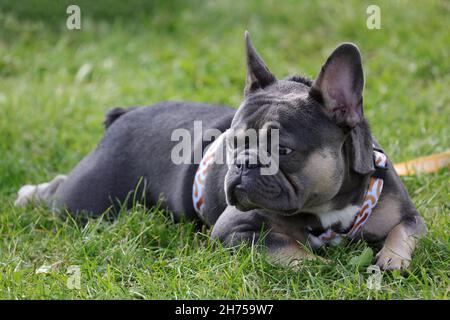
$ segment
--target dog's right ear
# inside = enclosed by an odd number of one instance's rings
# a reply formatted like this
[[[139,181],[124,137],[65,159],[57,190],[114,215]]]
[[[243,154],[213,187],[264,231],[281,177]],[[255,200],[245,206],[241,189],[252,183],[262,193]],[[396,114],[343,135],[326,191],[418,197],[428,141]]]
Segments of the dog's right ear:
[[[315,95],[321,97],[323,101],[325,113],[338,124],[354,128],[363,118],[363,99],[364,77],[361,56],[359,50],[354,44],[348,43],[344,43],[337,47],[324,64],[317,78],[313,83],[311,92]]]
[[[249,33],[246,30],[245,35],[245,39],[247,62],[247,71],[246,84],[244,92],[245,96],[247,96],[258,89],[262,89],[276,81],[275,77],[269,70],[262,59],[258,54],[252,44]]]

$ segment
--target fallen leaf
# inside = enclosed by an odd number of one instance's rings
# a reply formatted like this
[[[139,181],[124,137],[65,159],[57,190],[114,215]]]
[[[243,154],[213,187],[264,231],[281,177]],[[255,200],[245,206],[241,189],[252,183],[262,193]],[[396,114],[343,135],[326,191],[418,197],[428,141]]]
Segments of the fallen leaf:
[[[371,265],[373,259],[374,253],[373,255],[373,250],[369,247],[365,249],[364,249],[362,253],[358,256],[353,257],[350,261],[349,264],[352,265],[359,267],[363,267]]]

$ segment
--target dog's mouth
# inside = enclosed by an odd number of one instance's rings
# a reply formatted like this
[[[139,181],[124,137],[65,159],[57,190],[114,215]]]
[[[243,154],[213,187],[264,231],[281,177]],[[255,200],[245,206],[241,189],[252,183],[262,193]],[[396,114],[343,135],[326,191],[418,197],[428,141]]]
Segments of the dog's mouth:
[[[225,191],[227,204],[235,207],[241,211],[246,212],[257,209],[273,214],[278,214],[287,216],[297,214],[303,206],[303,202],[304,198],[298,184],[280,169],[276,175],[260,175],[258,169],[236,170],[236,168],[230,168],[225,178]]]
[[[272,214],[289,215],[294,215],[300,211],[298,207],[292,208],[284,208],[277,205],[277,200],[273,198],[273,201],[263,201],[266,202],[262,204],[252,199],[252,198],[242,184],[237,184],[231,188],[227,188],[227,201],[228,205],[235,206],[239,210],[243,212],[247,212],[252,210],[259,209],[266,211]]]
[[[244,187],[240,184],[236,184],[235,186],[232,186],[228,188],[227,197],[227,201],[229,205],[234,206],[241,211],[245,212],[248,211],[259,208],[258,207],[258,206],[251,201],[248,196],[248,194]]]

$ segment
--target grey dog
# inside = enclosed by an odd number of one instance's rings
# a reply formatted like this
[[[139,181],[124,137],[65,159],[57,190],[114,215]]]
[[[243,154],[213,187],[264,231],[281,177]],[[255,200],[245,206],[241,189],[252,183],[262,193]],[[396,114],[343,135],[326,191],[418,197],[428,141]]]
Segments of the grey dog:
[[[314,81],[300,76],[279,80],[271,73],[252,45],[246,32],[247,76],[243,102],[237,110],[225,106],[180,102],[162,102],[149,107],[117,108],[106,114],[106,131],[99,145],[77,165],[68,176],[60,175],[48,183],[37,185],[26,185],[20,189],[16,205],[23,206],[30,202],[44,204],[56,210],[65,209],[74,215],[84,212],[94,217],[108,210],[116,210],[123,206],[129,208],[136,199],[150,206],[158,202],[173,213],[174,220],[187,219],[199,219],[213,228],[212,237],[217,238],[228,247],[244,242],[250,245],[259,241],[276,262],[291,264],[310,256],[304,245],[314,249],[327,244],[320,236],[327,232],[343,235],[355,222],[355,213],[361,211],[367,191],[374,176],[384,181],[383,189],[368,219],[351,240],[363,240],[371,244],[382,244],[375,261],[383,269],[400,269],[408,266],[418,238],[426,232],[426,228],[389,160],[383,170],[378,170],[374,161],[374,151],[383,152],[372,136],[363,112],[363,98],[364,78],[360,52],[355,45],[347,43],[339,45],[325,63]],[[224,147],[230,139],[226,130],[279,129],[279,170],[273,175],[261,175],[262,164],[249,162],[249,150],[234,150],[234,157],[243,160],[230,164],[212,163],[205,179],[201,217],[194,206],[192,196],[193,184],[199,164],[174,164],[170,156],[177,143],[171,137],[173,131],[181,127],[193,133],[195,121],[202,121],[204,129],[217,129],[225,133],[219,147]],[[204,137],[196,137],[193,142],[192,152],[207,149],[212,144]]]

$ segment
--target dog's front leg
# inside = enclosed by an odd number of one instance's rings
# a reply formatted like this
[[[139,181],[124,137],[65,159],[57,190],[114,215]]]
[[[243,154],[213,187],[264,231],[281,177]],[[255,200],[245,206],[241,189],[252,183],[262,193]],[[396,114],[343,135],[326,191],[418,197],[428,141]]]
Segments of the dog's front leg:
[[[289,266],[296,266],[302,259],[311,259],[318,258],[308,251],[294,239],[282,233],[273,231],[267,221],[255,211],[247,212],[242,212],[233,207],[228,207],[219,218],[214,226],[211,236],[220,240],[225,246],[230,247],[236,246],[243,243],[252,246],[258,243],[264,246],[272,262],[282,265]]]
[[[397,270],[407,268],[410,264],[413,251],[420,236],[426,232],[426,228],[420,216],[416,215],[406,219],[404,219],[390,231],[381,250],[377,255],[376,259],[376,263],[382,270]]]

